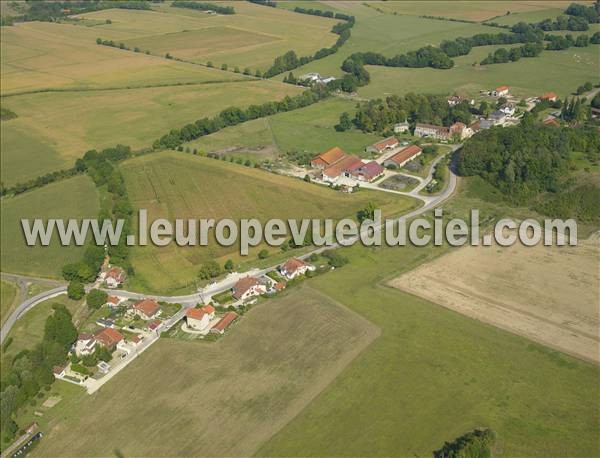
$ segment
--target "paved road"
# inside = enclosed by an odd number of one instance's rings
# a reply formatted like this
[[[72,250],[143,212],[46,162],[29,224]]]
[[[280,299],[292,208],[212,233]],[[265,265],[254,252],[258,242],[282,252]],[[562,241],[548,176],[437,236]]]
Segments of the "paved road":
[[[129,299],[140,299],[148,297],[153,297],[160,301],[182,304],[182,309],[168,321],[167,327],[169,327],[184,316],[186,309],[194,306],[198,303],[208,303],[211,297],[218,294],[231,289],[240,278],[247,275],[260,276],[276,269],[278,264],[264,269],[255,269],[242,273],[232,274],[219,282],[206,287],[193,294],[177,296],[157,296],[123,290],[105,290],[113,295]],[[2,326],[0,333],[0,344],[2,343],[14,324],[25,312],[39,303],[66,292],[67,286],[63,285],[30,298],[19,305]],[[456,188],[457,178],[452,164],[449,181],[443,192],[435,196],[418,196],[423,201],[424,205],[395,219],[395,221],[407,220],[422,214],[446,201],[454,192]],[[404,193],[417,198],[417,193],[432,179],[434,168],[443,156],[432,163],[428,176],[419,186],[409,193]],[[328,249],[341,246],[337,243],[330,246],[321,247],[299,257],[306,258],[313,254],[317,254]],[[456,151],[462,145],[453,145],[452,152]],[[380,230],[384,228],[384,222],[375,229]],[[353,243],[359,237],[349,240]]]

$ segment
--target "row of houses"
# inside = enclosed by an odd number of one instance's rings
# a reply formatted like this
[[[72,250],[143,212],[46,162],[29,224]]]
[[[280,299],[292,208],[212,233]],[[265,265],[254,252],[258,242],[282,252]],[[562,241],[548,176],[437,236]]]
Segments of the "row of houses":
[[[359,157],[355,155],[348,155],[340,147],[334,147],[314,157],[311,161],[311,166],[320,172],[320,178],[324,181],[333,183],[341,177],[353,178],[359,181],[372,181],[380,176],[384,173],[384,168],[375,161],[364,161]]]

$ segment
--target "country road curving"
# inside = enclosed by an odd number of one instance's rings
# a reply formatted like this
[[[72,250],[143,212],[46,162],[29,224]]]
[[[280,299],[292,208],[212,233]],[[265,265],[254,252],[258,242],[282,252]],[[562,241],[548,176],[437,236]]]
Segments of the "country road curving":
[[[198,292],[189,295],[173,296],[162,296],[119,290],[105,290],[112,295],[129,299],[139,299],[147,297],[152,297],[159,301],[178,303],[182,304],[182,309],[170,321],[183,318],[186,309],[194,306],[198,303],[208,301],[212,296],[231,289],[241,276],[260,276],[276,269],[278,265],[263,269],[255,269],[242,273],[230,275],[216,284],[204,288]],[[7,318],[0,331],[0,345],[4,341],[16,321],[25,313],[36,305],[49,299],[65,293],[68,285],[64,284],[26,300],[16,307],[12,314]],[[431,210],[444,202],[452,196],[456,189],[457,179],[454,169],[454,164],[450,166],[449,182],[443,192],[435,196],[419,196],[424,205],[401,216],[397,217],[394,221],[407,220]],[[435,166],[446,156],[444,155],[436,159],[431,165],[428,176],[412,193],[419,193],[432,178]],[[339,243],[327,246],[321,247],[299,257],[306,258],[315,253],[319,253],[328,249],[340,247]],[[463,145],[452,145],[451,155]],[[384,228],[384,222],[375,229],[380,230]],[[3,274],[15,278],[20,276],[11,274]],[[358,236],[350,241],[355,242]]]

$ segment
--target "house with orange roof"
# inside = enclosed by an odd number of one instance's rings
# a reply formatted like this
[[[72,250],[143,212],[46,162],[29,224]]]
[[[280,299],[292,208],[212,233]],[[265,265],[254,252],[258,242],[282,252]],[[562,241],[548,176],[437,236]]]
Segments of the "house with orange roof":
[[[116,307],[124,301],[126,299],[115,296],[109,295],[107,298],[106,305],[109,307]]]
[[[540,99],[543,101],[547,101],[554,102],[556,101],[558,97],[556,93],[552,92],[547,92],[543,94]]]
[[[498,87],[492,91],[492,96],[497,97],[504,97],[508,95],[509,93],[509,87],[505,85],[503,85]]]
[[[186,323],[189,328],[200,331],[206,329],[215,316],[215,309],[211,305],[207,305],[200,308],[191,308],[186,311]]]
[[[111,268],[105,273],[104,280],[108,288],[114,289],[121,285],[126,279],[126,274],[124,270],[116,266]]]
[[[161,312],[160,306],[156,300],[152,299],[144,299],[135,303],[132,308],[135,315],[139,316],[145,320],[150,320],[155,318],[159,316]]]
[[[94,339],[101,345],[110,350],[116,347],[120,342],[124,340],[123,336],[120,332],[115,329],[109,328],[104,328],[94,333]]]
[[[279,271],[281,275],[290,280],[305,274],[309,271],[314,271],[315,267],[303,260],[298,258],[291,258],[279,267]]]
[[[399,141],[394,137],[392,136],[371,145],[366,148],[366,151],[369,152],[380,154],[387,150],[395,148],[399,145]]]
[[[230,312],[225,313],[221,319],[210,330],[211,333],[224,334],[225,330],[238,318],[238,314],[232,311],[228,311]]]
[[[321,170],[326,169],[347,156],[345,152],[340,148],[336,146],[314,157],[311,161],[311,166]]]
[[[401,167],[411,160],[415,158],[421,154],[422,150],[419,146],[415,145],[409,145],[389,158],[384,161],[384,166],[387,167],[397,168]]]
[[[236,283],[232,289],[232,294],[235,299],[241,301],[245,301],[252,297],[261,295],[267,293],[267,288],[265,284],[261,283],[258,279],[253,277],[248,276],[241,279]]]

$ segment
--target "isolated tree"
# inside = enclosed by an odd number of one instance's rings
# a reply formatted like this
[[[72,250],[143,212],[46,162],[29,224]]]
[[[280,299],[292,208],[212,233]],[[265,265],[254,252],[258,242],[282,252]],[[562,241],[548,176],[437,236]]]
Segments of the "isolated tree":
[[[102,290],[96,289],[92,289],[88,294],[86,299],[87,301],[87,305],[92,308],[97,309],[99,308],[107,302],[108,294]]]
[[[79,300],[85,295],[85,291],[83,283],[81,281],[74,279],[76,280],[71,280],[68,286],[67,290],[67,294],[70,299]]]
[[[233,271],[235,266],[234,265],[233,261],[230,259],[226,261],[224,265],[224,270],[228,272],[232,272]]]
[[[268,250],[264,249],[262,249],[259,253],[258,255],[259,259],[266,259],[269,255],[269,254]]]

